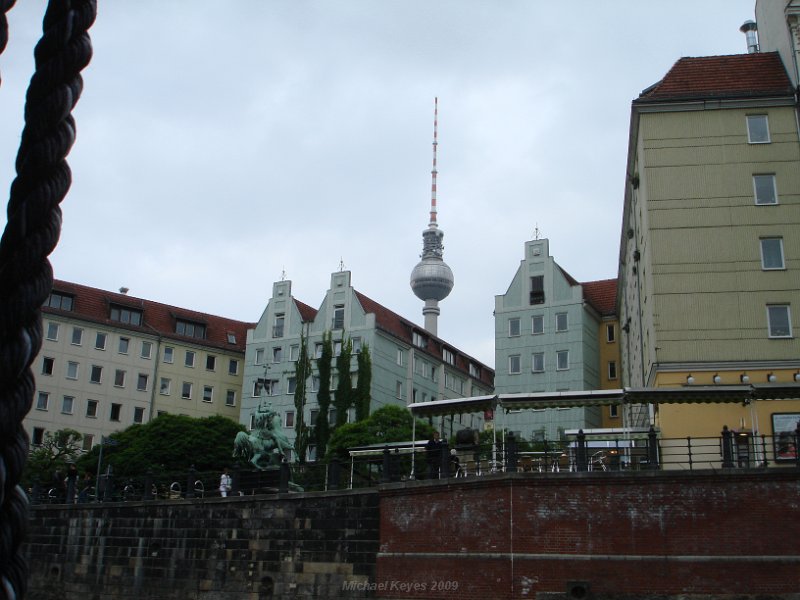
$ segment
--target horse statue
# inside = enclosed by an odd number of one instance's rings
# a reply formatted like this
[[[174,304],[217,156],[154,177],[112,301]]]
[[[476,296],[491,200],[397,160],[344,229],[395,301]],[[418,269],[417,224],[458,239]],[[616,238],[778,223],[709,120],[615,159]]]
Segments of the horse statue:
[[[251,432],[241,432],[237,433],[234,443],[233,457],[245,457],[256,469],[261,470],[279,466],[285,455],[286,450],[293,450],[294,446],[288,439],[282,429],[280,416],[267,405],[261,404],[256,410],[253,421],[254,426]]]

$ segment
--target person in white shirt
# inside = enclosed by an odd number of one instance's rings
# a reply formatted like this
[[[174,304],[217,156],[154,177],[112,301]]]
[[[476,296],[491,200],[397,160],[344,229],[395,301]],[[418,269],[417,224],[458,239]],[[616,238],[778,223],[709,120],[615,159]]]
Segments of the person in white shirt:
[[[231,490],[232,480],[227,467],[225,467],[220,479],[219,491],[222,497],[226,497]]]

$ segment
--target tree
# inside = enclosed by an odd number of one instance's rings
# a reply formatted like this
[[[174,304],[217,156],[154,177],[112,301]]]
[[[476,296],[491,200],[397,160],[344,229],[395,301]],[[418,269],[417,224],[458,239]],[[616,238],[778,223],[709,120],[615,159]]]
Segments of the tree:
[[[343,338],[341,344],[341,349],[339,355],[336,359],[337,381],[337,385],[334,397],[334,405],[336,409],[336,427],[339,427],[347,423],[347,417],[349,408],[354,404],[354,399],[350,368],[352,352],[352,343],[350,338]]]
[[[331,368],[332,350],[331,335],[329,331],[323,333],[321,353],[320,357],[317,361],[317,365],[319,380],[319,388],[317,394],[317,398],[319,409],[315,427],[315,437],[317,448],[317,456],[321,457],[325,455],[330,434],[329,419],[328,414],[330,403],[330,390]]]
[[[55,471],[65,473],[68,463],[76,461],[80,455],[81,449],[82,434],[75,430],[66,428],[50,433],[45,433],[42,443],[31,451],[26,464],[22,479],[23,484],[28,486],[36,482],[50,481]]]
[[[368,345],[364,344],[360,352],[357,357],[358,370],[357,379],[357,385],[355,394],[356,416],[356,421],[360,421],[369,417],[371,398],[371,358]]]
[[[296,384],[294,396],[295,412],[295,452],[298,460],[301,464],[305,463],[306,454],[310,436],[309,429],[304,420],[304,413],[306,401],[307,380],[311,373],[311,362],[308,355],[307,344],[307,338],[301,332],[300,345],[298,359],[295,365],[295,380]]]
[[[234,462],[232,455],[234,441],[237,433],[244,430],[244,426],[222,416],[214,416],[197,419],[182,415],[164,414],[143,425],[134,425],[110,436],[112,443],[103,447],[103,466],[112,465],[115,476],[122,477],[142,476],[149,470],[160,472],[184,472],[192,465],[199,471],[221,470],[225,466]],[[79,470],[95,472],[99,457],[99,445],[79,460]]]

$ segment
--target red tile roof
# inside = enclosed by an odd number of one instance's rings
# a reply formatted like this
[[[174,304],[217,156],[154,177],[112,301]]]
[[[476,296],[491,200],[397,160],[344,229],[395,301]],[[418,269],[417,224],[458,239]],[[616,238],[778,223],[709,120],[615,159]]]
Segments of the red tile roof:
[[[696,99],[720,99],[779,96],[792,96],[794,91],[783,64],[777,52],[701,57],[687,57],[679,59],[661,81],[643,91],[635,103],[685,100]]]
[[[446,348],[454,354],[456,358],[455,367],[469,376],[469,368],[470,362],[479,368],[479,380],[490,387],[494,387],[494,370],[460,351],[437,337],[432,335],[423,328],[416,325],[359,292],[354,290],[356,296],[365,312],[375,314],[376,326],[391,335],[413,346],[413,335],[415,331],[425,337],[428,341],[427,348],[422,349],[439,360],[443,362],[443,349]]]
[[[121,328],[152,335],[157,334],[169,339],[240,352],[244,352],[246,344],[246,331],[255,327],[255,323],[243,322],[138,298],[126,294],[111,292],[60,280],[54,280],[53,291],[73,296],[73,306],[71,311],[45,307],[41,310],[45,313],[76,317],[102,325]],[[109,318],[111,305],[139,310],[143,312],[143,324],[139,326],[113,321]],[[206,339],[180,335],[175,332],[176,318],[206,325]],[[234,333],[235,343],[228,343],[228,333]]]
[[[304,323],[313,321],[318,313],[318,310],[294,298],[293,299],[300,314],[301,318]]]
[[[582,283],[585,300],[596,309],[601,316],[610,316],[616,314],[617,283],[618,279],[610,279],[586,282]]]

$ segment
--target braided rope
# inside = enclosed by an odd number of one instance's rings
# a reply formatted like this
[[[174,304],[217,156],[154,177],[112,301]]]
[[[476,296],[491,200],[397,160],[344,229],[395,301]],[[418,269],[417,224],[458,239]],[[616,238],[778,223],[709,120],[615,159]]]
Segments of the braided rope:
[[[11,186],[6,228],[0,241],[0,600],[17,600],[23,598],[27,588],[28,567],[20,549],[28,510],[27,497],[19,485],[30,442],[21,423],[31,406],[35,385],[30,365],[40,350],[42,338],[41,307],[52,287],[53,273],[47,257],[55,247],[60,233],[61,211],[59,205],[71,185],[71,173],[65,159],[75,139],[75,124],[71,114],[82,90],[81,70],[88,64],[92,53],[88,30],[96,17],[96,0],[50,0],[43,21],[43,34],[34,51],[36,69],[26,94],[25,123],[16,162],[16,177]],[[7,37],[7,25],[0,38]]]

